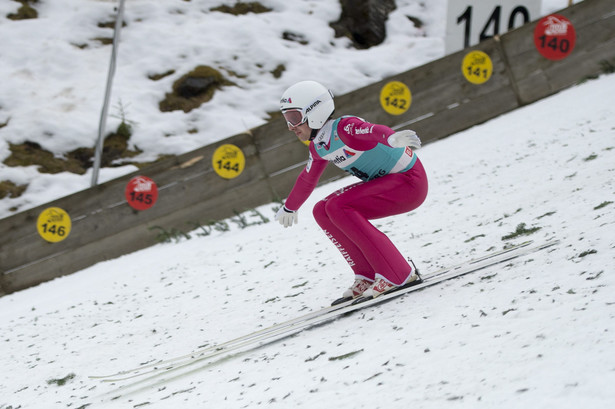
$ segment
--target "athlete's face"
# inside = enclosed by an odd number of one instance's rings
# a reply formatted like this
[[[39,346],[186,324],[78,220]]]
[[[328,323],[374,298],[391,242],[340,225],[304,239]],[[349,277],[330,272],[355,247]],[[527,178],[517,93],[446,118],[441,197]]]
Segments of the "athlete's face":
[[[290,131],[294,132],[300,141],[305,142],[309,141],[309,139],[311,135],[311,129],[306,120],[306,122],[303,123],[296,126],[291,126],[293,125],[288,124],[288,127]]]

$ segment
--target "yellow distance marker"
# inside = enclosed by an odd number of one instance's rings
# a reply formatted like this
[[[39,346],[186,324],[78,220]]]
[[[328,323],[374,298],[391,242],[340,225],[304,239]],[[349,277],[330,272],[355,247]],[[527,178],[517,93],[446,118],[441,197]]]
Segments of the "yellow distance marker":
[[[214,153],[212,159],[212,165],[216,173],[221,177],[227,179],[235,178],[241,174],[245,167],[245,157],[241,149],[234,145],[230,144],[224,144],[217,148]]]
[[[67,212],[60,208],[56,207],[51,207],[42,211],[39,215],[37,222],[37,229],[41,237],[45,240],[53,243],[63,241],[70,233],[72,225],[70,217]]]
[[[400,115],[406,112],[410,107],[412,99],[410,90],[404,83],[397,81],[393,81],[384,85],[380,93],[380,102],[383,109],[388,113],[392,115]]]
[[[489,56],[482,51],[475,50],[477,51],[472,51],[465,55],[463,60],[461,69],[464,76],[468,81],[474,84],[482,84],[489,80],[493,71],[493,65]]]

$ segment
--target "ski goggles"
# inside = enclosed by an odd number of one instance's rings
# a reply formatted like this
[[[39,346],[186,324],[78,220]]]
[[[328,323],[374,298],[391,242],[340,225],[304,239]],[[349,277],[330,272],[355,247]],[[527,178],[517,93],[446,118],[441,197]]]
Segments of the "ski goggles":
[[[289,127],[296,127],[302,124],[307,121],[307,117],[304,114],[302,110],[298,109],[289,109],[282,112],[282,113]]]

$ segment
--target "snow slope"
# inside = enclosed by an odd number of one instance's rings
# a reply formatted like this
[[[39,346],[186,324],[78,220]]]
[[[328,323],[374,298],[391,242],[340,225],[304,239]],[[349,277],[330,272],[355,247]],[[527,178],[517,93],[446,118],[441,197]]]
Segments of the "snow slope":
[[[183,354],[203,345],[218,343],[329,304],[352,280],[350,271],[314,222],[309,211],[316,200],[354,180],[348,177],[317,189],[299,215],[300,224],[286,230],[273,221],[240,229],[230,220],[231,231],[199,236],[196,230],[189,239],[158,245],[0,299],[0,329],[3,353],[0,357],[0,408],[252,408],[256,407],[417,408],[606,408],[615,405],[614,305],[615,191],[615,75],[594,80],[432,144],[418,152],[430,176],[430,194],[425,204],[412,213],[375,221],[425,272],[456,263],[532,238],[537,242],[560,239],[555,248],[403,297],[384,305],[367,309],[261,348],[194,366],[193,372],[162,382],[103,384],[86,376],[109,373],[152,360]],[[532,234],[502,240],[525,223],[525,229],[540,228]],[[256,210],[272,219],[272,204]]]

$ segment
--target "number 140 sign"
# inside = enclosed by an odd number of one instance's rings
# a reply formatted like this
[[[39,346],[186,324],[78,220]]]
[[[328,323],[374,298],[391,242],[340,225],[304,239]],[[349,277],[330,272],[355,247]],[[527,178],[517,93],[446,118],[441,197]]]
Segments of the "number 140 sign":
[[[542,18],[537,24],[534,33],[534,39],[535,45],[540,54],[546,58],[552,60],[560,60],[568,56],[572,51],[575,45],[576,35],[574,27],[568,19],[560,15],[554,14]]]
[[[448,0],[445,46],[447,54],[475,45],[482,41],[521,26],[537,18],[540,14],[541,0]]]

